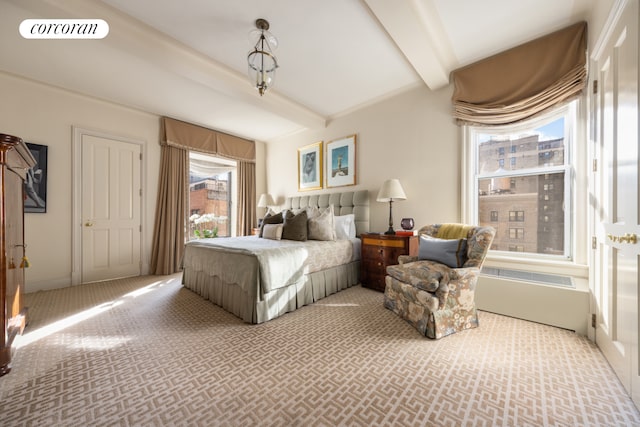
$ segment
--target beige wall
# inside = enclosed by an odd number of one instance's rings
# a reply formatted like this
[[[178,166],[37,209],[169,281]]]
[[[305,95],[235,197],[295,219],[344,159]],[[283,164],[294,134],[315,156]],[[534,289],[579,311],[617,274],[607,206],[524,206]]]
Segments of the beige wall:
[[[143,201],[145,205],[143,223],[143,273],[147,273],[151,250],[159,169],[160,147],[158,143],[160,123],[159,116],[73,93],[0,72],[0,91],[3,99],[0,105],[0,132],[18,136],[29,142],[48,146],[47,212],[43,214],[25,214],[25,235],[28,255],[31,265],[26,271],[26,292],[69,286],[71,282],[72,260],[72,126],[106,133],[144,142],[144,165],[146,172],[143,178]],[[264,161],[266,144],[257,141],[256,148],[257,197],[266,190]]]
[[[393,206],[394,228],[398,229],[401,217],[414,217],[416,228],[427,223],[460,221],[460,140],[457,127],[451,116],[451,87],[433,92],[423,86],[412,89],[380,102],[331,121],[325,129],[307,131],[285,138],[267,143],[267,183],[269,191],[280,204],[287,196],[328,192],[366,189],[370,191],[371,215],[371,230],[383,232],[388,228],[388,203],[375,202],[377,193],[384,180],[391,178],[399,178],[408,200],[395,202]],[[357,134],[357,186],[327,190],[302,192],[297,191],[297,149],[320,140],[326,142],[352,134]]]
[[[143,264],[148,265],[155,208],[160,148],[158,144],[159,120],[157,116],[75,94],[6,74],[0,73],[0,91],[3,99],[0,105],[0,132],[17,135],[27,142],[48,145],[47,212],[43,214],[25,213],[25,236],[28,255],[31,265],[26,271],[26,292],[69,286],[71,278],[72,258],[71,220],[72,213],[72,126],[99,131],[114,135],[145,141],[146,174],[143,178],[143,202],[146,206],[143,222],[145,241],[143,245]]]

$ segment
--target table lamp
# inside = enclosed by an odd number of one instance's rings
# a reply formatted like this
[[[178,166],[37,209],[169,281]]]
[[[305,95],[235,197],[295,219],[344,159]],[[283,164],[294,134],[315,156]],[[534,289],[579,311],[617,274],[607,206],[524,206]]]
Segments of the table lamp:
[[[393,228],[392,209],[392,204],[394,200],[406,200],[406,196],[404,191],[398,179],[390,179],[385,181],[379,191],[377,198],[377,202],[389,202],[389,229],[383,234],[396,234]]]
[[[266,193],[262,193],[260,197],[258,202],[257,207],[262,208],[267,208],[276,204],[273,198],[270,194]],[[263,219],[261,218],[259,221],[258,225],[260,228]]]

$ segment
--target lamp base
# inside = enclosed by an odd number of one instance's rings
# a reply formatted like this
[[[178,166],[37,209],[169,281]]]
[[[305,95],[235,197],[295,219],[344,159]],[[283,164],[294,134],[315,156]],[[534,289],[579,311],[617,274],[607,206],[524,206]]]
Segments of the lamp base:
[[[391,226],[387,231],[384,232],[385,235],[395,235],[395,232]]]

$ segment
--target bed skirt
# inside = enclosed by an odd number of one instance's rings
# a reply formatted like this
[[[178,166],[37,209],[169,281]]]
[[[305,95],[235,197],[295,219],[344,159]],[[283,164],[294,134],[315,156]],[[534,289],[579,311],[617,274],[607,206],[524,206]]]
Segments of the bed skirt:
[[[263,295],[259,295],[256,289],[248,293],[238,285],[224,282],[217,276],[185,267],[183,272],[182,285],[240,318],[248,323],[259,324],[306,305],[314,302],[359,283],[360,261],[355,261],[350,263],[308,274],[296,283],[283,288],[273,290]]]

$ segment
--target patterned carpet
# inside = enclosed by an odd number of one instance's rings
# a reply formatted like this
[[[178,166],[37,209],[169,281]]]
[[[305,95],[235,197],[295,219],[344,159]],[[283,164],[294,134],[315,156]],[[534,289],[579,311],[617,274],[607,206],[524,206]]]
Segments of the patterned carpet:
[[[597,348],[589,340],[564,330],[484,312],[480,313],[481,327],[436,341],[427,340],[382,305],[382,294],[357,286],[261,325],[248,325],[181,286],[179,275],[113,281],[27,295],[31,320],[16,352],[12,372],[0,378],[0,426],[384,426],[619,426],[640,425],[640,415]]]

